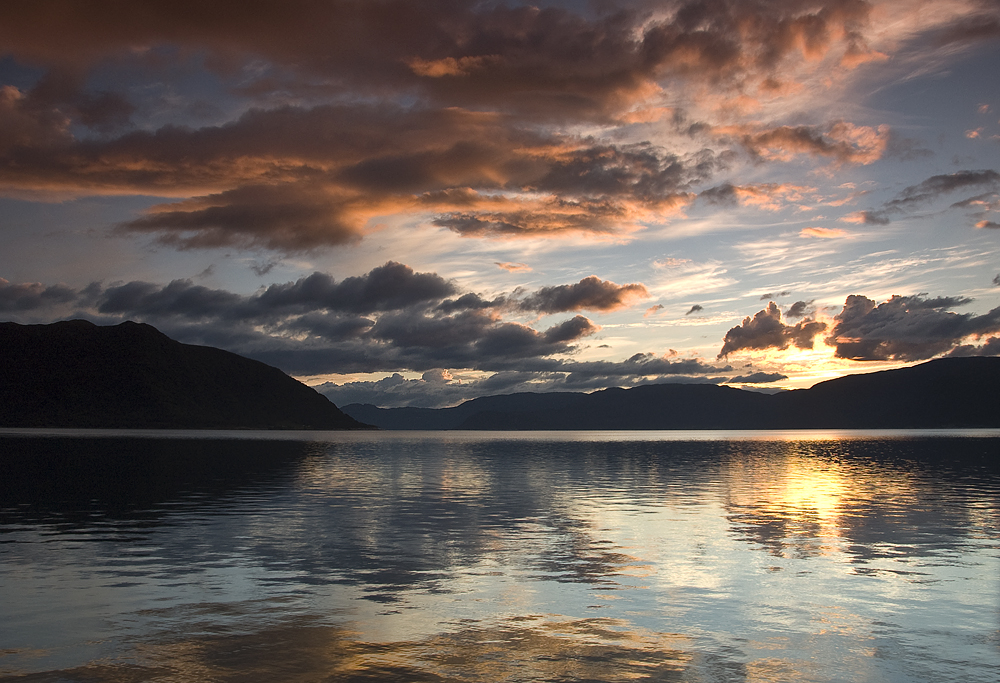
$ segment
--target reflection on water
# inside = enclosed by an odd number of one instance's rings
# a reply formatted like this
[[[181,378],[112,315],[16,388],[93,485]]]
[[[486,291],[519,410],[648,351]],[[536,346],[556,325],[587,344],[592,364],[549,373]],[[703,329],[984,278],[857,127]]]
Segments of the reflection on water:
[[[785,434],[698,435],[698,439],[653,433],[474,434],[323,434],[257,439],[0,437],[0,680],[41,681],[375,681],[790,681],[994,681],[1000,657],[1000,438],[889,435]]]

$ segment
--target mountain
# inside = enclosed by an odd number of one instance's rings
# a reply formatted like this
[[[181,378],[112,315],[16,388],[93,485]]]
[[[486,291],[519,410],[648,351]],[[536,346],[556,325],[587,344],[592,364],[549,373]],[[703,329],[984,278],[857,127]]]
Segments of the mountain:
[[[81,319],[45,325],[0,324],[0,427],[156,428],[207,429],[359,429],[369,427],[344,414],[324,396],[273,367],[216,348],[178,343],[149,325],[129,322],[114,326],[98,326]]]
[[[380,408],[370,404],[351,404],[343,408],[344,412],[361,421],[377,426],[381,429],[400,430],[431,430],[465,428],[460,426],[468,419],[480,413],[490,413],[517,414],[526,411],[568,408],[586,399],[587,394],[569,392],[537,393],[525,393],[507,394],[470,399],[457,406],[439,409],[410,407],[390,408]]]
[[[1000,427],[1000,357],[974,357],[939,359],[911,367],[850,376],[824,381],[808,389],[768,394],[706,384],[655,384],[628,389],[612,388],[591,393],[517,394],[473,399],[455,407],[442,409],[382,408],[356,403],[344,407],[345,413],[385,429],[570,430],[591,429],[787,429],[818,428],[945,428]]]

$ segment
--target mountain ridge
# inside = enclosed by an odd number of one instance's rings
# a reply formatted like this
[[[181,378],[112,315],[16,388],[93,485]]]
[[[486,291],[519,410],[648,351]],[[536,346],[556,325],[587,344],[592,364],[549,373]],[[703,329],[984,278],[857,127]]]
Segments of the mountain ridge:
[[[0,427],[25,427],[220,429],[354,429],[371,428],[346,415],[323,395],[273,367],[214,347],[181,344],[149,325],[130,321],[112,326],[99,326],[82,319],[42,325],[22,325],[10,322],[0,323]]]
[[[520,394],[480,397],[450,408],[380,408],[367,404],[344,405],[343,412],[384,429],[560,430],[579,429],[688,429],[955,428],[1000,427],[1000,404],[996,397],[1000,381],[1000,358],[996,357],[941,358],[910,367],[846,376],[818,383],[811,388],[768,394],[709,384],[652,384],[627,389],[611,388],[590,393]]]

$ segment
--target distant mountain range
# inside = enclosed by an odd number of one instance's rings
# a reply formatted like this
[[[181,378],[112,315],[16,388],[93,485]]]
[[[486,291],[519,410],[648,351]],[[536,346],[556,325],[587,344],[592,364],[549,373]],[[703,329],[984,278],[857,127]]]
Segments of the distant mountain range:
[[[216,348],[183,344],[168,338],[150,325],[128,322],[113,326],[98,326],[81,319],[45,325],[0,324],[0,427],[155,428],[203,429],[350,429],[371,428],[344,414],[323,395],[275,368]]]
[[[361,421],[385,429],[558,430],[711,429],[901,428],[955,428],[1000,427],[1000,358],[994,357],[943,358],[906,368],[843,377],[816,384],[808,389],[766,394],[722,386],[699,384],[655,384],[626,389],[614,388],[588,393],[524,393],[476,398],[450,408],[380,408],[366,404],[351,404],[343,407],[344,412]]]

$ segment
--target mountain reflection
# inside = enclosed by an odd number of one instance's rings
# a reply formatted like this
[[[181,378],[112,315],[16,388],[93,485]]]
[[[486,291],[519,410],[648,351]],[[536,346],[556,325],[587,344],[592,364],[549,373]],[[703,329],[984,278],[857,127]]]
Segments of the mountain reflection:
[[[100,519],[134,519],[154,525],[166,515],[177,510],[218,507],[234,497],[279,485],[291,467],[310,453],[310,444],[291,441],[153,438],[45,438],[1,436],[0,443],[0,513],[55,523],[86,528]]]
[[[627,629],[628,624],[608,619],[562,621],[531,615],[490,627],[472,624],[422,640],[368,644],[349,629],[301,620],[244,633],[185,636],[181,633],[151,644],[134,654],[136,662],[125,667],[102,662],[69,669],[37,673],[15,679],[27,683],[66,681],[107,681],[136,683],[159,680],[272,682],[340,681],[350,683],[372,681],[422,682],[481,681],[630,681],[638,679],[662,681],[747,680],[743,666],[720,655],[697,655],[683,636]]]
[[[272,680],[403,681],[706,681],[831,680],[824,672],[839,671],[840,680],[940,680],[942,662],[962,651],[964,680],[977,681],[995,660],[995,615],[977,612],[973,604],[996,602],[996,552],[1000,545],[1000,439],[929,439],[700,440],[488,437],[364,434],[313,442],[108,439],[0,439],[0,594],[10,626],[0,625],[0,672],[22,681]],[[964,623],[953,637],[936,623]]]

